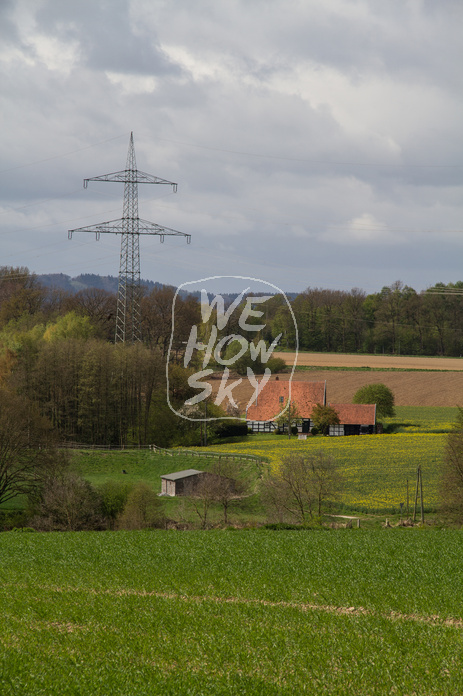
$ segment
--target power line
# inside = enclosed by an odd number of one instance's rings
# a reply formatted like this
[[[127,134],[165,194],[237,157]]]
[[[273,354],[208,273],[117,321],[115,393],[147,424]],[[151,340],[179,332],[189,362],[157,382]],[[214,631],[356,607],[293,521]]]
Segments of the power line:
[[[87,150],[92,148],[124,137],[123,135],[119,135],[108,139],[79,148],[69,152],[63,153],[50,157],[39,160],[34,161],[21,165],[2,170],[0,170],[0,174],[8,173],[9,172],[42,163],[58,159]]]
[[[461,168],[463,165],[459,164],[389,164],[343,161],[315,160],[304,158],[299,158],[255,153],[251,152],[220,148],[161,138],[159,140],[170,143],[212,151],[240,155],[257,158],[287,161],[300,162],[330,166],[330,165],[351,166],[390,168]]]

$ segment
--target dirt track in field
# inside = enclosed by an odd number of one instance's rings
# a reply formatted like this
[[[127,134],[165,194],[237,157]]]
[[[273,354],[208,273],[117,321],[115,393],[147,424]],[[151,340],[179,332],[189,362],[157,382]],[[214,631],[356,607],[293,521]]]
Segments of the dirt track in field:
[[[463,628],[463,620],[459,617],[443,617],[436,615],[405,614],[397,611],[382,612],[374,609],[367,609],[361,606],[343,606],[301,602],[274,601],[258,598],[250,598],[230,596],[225,597],[214,595],[188,595],[171,592],[164,592],[140,590],[131,588],[115,589],[104,589],[79,587],[38,585],[39,590],[60,594],[68,593],[75,595],[76,593],[92,595],[102,595],[116,598],[130,596],[139,597],[145,599],[153,598],[195,604],[235,604],[261,606],[272,608],[296,610],[303,612],[321,612],[339,615],[360,616],[376,616],[395,621],[412,621],[437,626],[453,626]],[[62,632],[72,633],[76,630],[88,630],[88,626],[71,623],[55,622],[44,623],[33,619],[31,623],[33,628],[45,628]],[[3,587],[30,589],[28,585],[21,583],[7,583]]]
[[[390,356],[369,356],[318,354],[299,354],[298,365],[320,366],[321,368],[303,372],[295,372],[294,379],[298,381],[326,381],[327,393],[327,403],[351,403],[355,392],[363,385],[382,382],[394,392],[396,406],[463,406],[463,358],[405,358]],[[243,414],[246,405],[254,392],[245,377],[242,383],[233,390],[234,397]],[[323,370],[323,366],[336,367],[376,367],[374,371],[345,371]],[[412,370],[425,369],[430,372],[402,372],[378,371],[380,367],[393,367]],[[285,353],[278,353],[278,357],[283,357],[290,365],[295,354]],[[212,380],[213,392],[217,392],[220,380]],[[277,377],[282,381],[289,380],[289,374],[281,374]],[[459,365],[451,372],[447,364]],[[446,370],[441,372],[435,370]]]
[[[432,370],[463,371],[463,358],[413,357],[386,355],[361,355],[314,353],[298,353],[297,365],[316,367],[347,367],[356,368],[368,367],[378,369],[396,368],[410,370]],[[274,355],[283,358],[289,366],[294,362],[295,353],[290,352],[279,352]]]

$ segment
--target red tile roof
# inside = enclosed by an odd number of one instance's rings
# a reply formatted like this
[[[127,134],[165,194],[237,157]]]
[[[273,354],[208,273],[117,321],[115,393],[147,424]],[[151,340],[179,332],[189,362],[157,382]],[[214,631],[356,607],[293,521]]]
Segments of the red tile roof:
[[[313,408],[319,403],[323,405],[326,403],[326,381],[313,382],[291,381],[268,381],[259,393],[257,398],[253,405],[248,408],[246,416],[247,420],[254,421],[271,421],[278,417],[280,413],[284,408],[289,397],[289,388],[291,385],[291,401],[295,402],[300,416],[304,418],[310,418]]]
[[[333,408],[337,413],[339,417],[340,424],[351,425],[374,425],[376,422],[376,404],[330,404],[328,405]]]

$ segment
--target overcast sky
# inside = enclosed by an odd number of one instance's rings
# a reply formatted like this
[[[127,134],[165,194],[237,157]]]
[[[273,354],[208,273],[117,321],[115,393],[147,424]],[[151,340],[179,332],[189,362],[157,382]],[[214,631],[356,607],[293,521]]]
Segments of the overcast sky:
[[[91,234],[81,234],[68,241],[66,230],[118,218],[122,215],[123,184],[93,183],[84,191],[82,179],[124,169],[131,130],[134,134],[138,169],[179,184],[175,195],[162,186],[143,185],[139,189],[139,217],[192,235],[191,246],[179,238],[141,238],[141,277],[175,285],[213,275],[258,277],[288,291],[303,291],[307,286],[377,291],[399,279],[419,291],[435,283],[463,280],[463,125],[462,52],[463,1],[455,0],[86,0],[0,0],[0,265],[25,266],[38,273],[118,275],[120,237],[104,234],[98,243]],[[238,289],[229,280],[218,283],[223,290]]]

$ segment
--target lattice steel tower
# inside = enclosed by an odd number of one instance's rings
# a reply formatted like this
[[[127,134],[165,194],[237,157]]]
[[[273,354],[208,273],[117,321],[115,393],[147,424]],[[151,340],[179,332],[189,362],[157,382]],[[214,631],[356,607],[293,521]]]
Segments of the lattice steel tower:
[[[164,242],[164,236],[184,236],[189,244],[192,236],[139,218],[138,211],[138,183],[171,185],[174,192],[177,192],[177,184],[137,170],[133,137],[131,132],[125,170],[100,176],[84,179],[84,188],[87,188],[89,181],[124,182],[123,218],[85,227],[68,230],[68,238],[72,239],[73,232],[94,232],[98,241],[101,233],[121,234],[121,245],[115,337],[115,342],[135,342],[141,340],[141,323],[140,302],[141,298],[140,275],[140,260],[139,239],[140,235],[160,235],[160,241]]]

